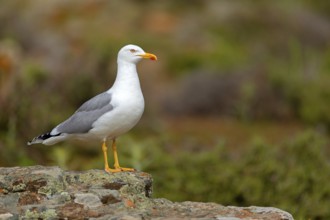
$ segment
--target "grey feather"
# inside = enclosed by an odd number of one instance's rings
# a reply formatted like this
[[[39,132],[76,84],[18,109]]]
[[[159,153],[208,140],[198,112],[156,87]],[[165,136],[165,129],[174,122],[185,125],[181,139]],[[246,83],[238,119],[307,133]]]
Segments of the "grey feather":
[[[65,121],[60,124],[54,129],[59,133],[66,133],[70,134],[85,133],[92,129],[93,123],[100,117],[104,114],[110,111],[114,108],[111,104],[111,94],[105,92],[98,95],[87,101],[79,107],[77,111],[69,118]]]

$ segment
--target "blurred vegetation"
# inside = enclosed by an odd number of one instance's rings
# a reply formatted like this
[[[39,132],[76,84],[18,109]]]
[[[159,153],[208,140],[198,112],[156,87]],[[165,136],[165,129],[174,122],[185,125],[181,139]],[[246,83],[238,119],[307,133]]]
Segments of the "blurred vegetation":
[[[159,56],[158,63],[144,62],[139,65],[140,76],[146,101],[146,112],[138,126],[118,140],[119,154],[122,165],[134,167],[153,174],[155,196],[162,196],[177,201],[186,200],[216,202],[226,205],[250,205],[275,206],[291,212],[297,219],[329,219],[330,195],[329,180],[330,78],[330,4],[325,1],[294,0],[282,1],[179,1],[107,1],[103,0],[89,1],[53,1],[11,0],[0,6],[0,166],[57,165],[67,169],[79,169],[102,168],[103,164],[99,143],[81,143],[69,142],[50,147],[40,146],[26,147],[26,142],[40,133],[48,131],[74,112],[76,108],[86,100],[110,87],[115,77],[117,51],[125,44],[134,43]]]
[[[307,132],[279,146],[272,146],[258,139],[244,149],[238,154],[234,154],[227,148],[225,143],[219,143],[212,151],[192,152],[181,152],[170,157],[164,152],[160,152],[159,148],[152,148],[146,149],[156,162],[147,166],[146,170],[152,173],[157,187],[158,186],[166,190],[159,192],[155,191],[156,196],[166,197],[176,201],[192,200],[199,201],[212,201],[227,205],[248,206],[252,204],[260,206],[273,206],[288,210],[295,214],[296,219],[328,219],[330,215],[329,205],[330,193],[330,187],[327,183],[330,177],[330,169],[329,154],[326,150],[325,139],[311,132]],[[169,194],[166,192],[176,192]]]

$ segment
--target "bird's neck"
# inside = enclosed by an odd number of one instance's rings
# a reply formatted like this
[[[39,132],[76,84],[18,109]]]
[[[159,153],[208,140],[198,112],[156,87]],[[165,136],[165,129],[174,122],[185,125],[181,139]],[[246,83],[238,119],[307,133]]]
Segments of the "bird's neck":
[[[121,90],[125,89],[127,91],[132,90],[140,90],[140,85],[139,78],[137,73],[136,64],[127,62],[125,61],[118,61],[118,67],[116,79],[113,86],[113,89],[119,88],[120,86]]]

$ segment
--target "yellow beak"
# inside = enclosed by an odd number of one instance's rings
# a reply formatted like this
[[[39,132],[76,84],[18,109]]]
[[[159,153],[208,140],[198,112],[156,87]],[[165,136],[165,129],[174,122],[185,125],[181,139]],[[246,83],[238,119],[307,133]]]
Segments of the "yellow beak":
[[[145,53],[145,54],[138,55],[141,56],[143,58],[153,60],[157,60],[157,56],[153,54],[149,53]]]

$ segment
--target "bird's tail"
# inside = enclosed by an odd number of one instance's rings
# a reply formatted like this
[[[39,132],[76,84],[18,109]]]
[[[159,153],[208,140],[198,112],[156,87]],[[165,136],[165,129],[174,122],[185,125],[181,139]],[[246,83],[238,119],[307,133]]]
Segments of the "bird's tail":
[[[42,143],[46,140],[53,137],[59,136],[61,134],[52,135],[49,131],[48,133],[42,134],[32,139],[31,141],[27,142],[27,145],[38,144],[38,143]]]

